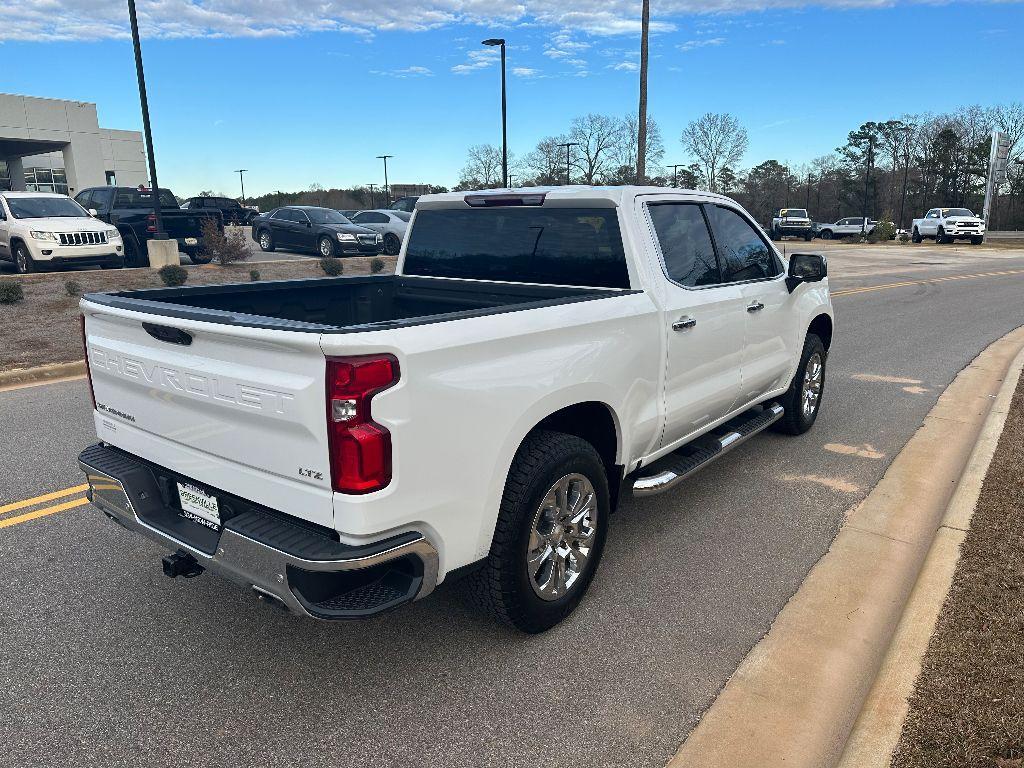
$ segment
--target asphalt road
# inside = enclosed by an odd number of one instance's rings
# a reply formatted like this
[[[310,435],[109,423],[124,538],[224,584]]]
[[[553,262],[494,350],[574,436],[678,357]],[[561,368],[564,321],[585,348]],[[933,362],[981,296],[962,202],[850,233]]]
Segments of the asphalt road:
[[[520,636],[476,614],[458,585],[442,587],[429,599],[367,623],[323,624],[282,615],[215,577],[171,581],[161,576],[158,548],[114,526],[86,505],[0,528],[0,561],[5,587],[0,593],[0,764],[274,766],[663,766],[831,541],[847,511],[872,488],[955,374],[985,346],[1024,321],[1024,250],[829,248],[837,321],[822,414],[814,430],[803,437],[759,436],[669,494],[626,504],[613,519],[602,568],[585,602],[569,620],[541,637]],[[3,512],[4,505],[82,483],[74,458],[93,438],[86,385],[80,380],[0,393],[0,524],[35,507]],[[82,496],[76,492],[43,504],[44,509]]]

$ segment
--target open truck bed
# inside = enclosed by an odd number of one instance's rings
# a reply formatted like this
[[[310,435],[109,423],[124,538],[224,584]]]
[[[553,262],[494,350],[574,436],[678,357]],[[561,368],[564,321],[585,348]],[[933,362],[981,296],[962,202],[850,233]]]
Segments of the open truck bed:
[[[471,280],[388,275],[261,282],[90,294],[85,299],[95,304],[154,315],[250,327],[328,333],[341,333],[398,328],[606,297],[625,292],[621,290],[501,283]]]

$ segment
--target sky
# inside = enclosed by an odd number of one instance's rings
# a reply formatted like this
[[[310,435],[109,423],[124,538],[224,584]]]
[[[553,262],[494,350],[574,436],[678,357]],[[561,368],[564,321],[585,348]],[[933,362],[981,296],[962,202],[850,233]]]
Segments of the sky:
[[[382,183],[381,154],[388,153],[390,182],[454,185],[470,144],[500,144],[500,77],[496,50],[479,44],[485,37],[505,37],[508,42],[508,124],[510,152],[525,156],[541,137],[564,133],[573,117],[590,111],[623,116],[637,111],[640,0],[407,0],[390,4],[373,0],[138,0],[159,181],[182,197],[205,190],[238,195],[237,168],[246,168],[246,194]],[[690,163],[679,139],[685,124],[706,112],[730,112],[746,127],[750,141],[743,168],[772,158],[798,166],[843,144],[847,133],[868,120],[885,120],[906,113],[939,112],[974,103],[986,106],[1022,100],[1024,4],[1017,2],[911,2],[892,0],[653,0],[648,112],[659,122],[666,146],[664,163]],[[126,5],[116,0],[21,0],[0,7],[0,92],[96,102],[103,127],[142,130]]]

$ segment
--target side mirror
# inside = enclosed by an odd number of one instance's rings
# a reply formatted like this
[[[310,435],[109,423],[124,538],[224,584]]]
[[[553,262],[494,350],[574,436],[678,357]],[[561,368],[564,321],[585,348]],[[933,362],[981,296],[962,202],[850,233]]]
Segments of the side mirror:
[[[786,283],[788,289],[791,294],[799,284],[807,282],[818,282],[827,277],[827,262],[824,256],[819,254],[803,254],[797,253],[790,257],[788,273]]]
[[[89,208],[88,211],[89,215],[94,218],[98,216],[98,210],[94,208]]]

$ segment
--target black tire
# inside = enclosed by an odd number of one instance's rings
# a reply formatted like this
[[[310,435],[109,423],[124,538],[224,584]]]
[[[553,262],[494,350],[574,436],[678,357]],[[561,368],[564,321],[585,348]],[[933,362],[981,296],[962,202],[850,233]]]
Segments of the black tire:
[[[921,243],[923,239],[919,232],[917,227],[914,227],[912,234],[911,239],[913,243]]]
[[[126,238],[124,241],[125,254],[124,261],[126,267],[144,267],[149,265],[148,258],[148,254],[140,255],[139,250],[132,240]]]
[[[335,241],[331,238],[324,236],[317,241],[317,253],[324,258],[332,258],[336,256],[336,251],[337,247]]]
[[[833,232],[827,229],[821,231],[820,234],[821,239],[826,240],[832,240],[834,236]]]
[[[951,241],[946,237],[943,227],[940,226],[937,231],[935,242],[938,244],[945,244]]]
[[[814,236],[813,233],[808,233],[804,235],[804,240],[807,242],[813,241],[812,240]]]
[[[972,236],[971,239],[971,245],[981,245],[984,240],[984,236]]]
[[[209,264],[212,260],[212,255],[205,251],[194,251],[190,250],[185,252],[192,262],[198,265]]]
[[[785,410],[783,417],[775,423],[774,430],[788,434],[797,435],[805,433],[813,426],[820,411],[821,400],[824,390],[827,357],[827,353],[821,340],[816,334],[808,333],[805,339],[799,365],[789,388],[779,401]],[[809,361],[817,354],[820,364],[820,384],[813,411],[809,414],[805,413],[803,406],[804,394],[804,381]]]
[[[16,270],[19,274],[29,274],[39,271],[38,266],[31,256],[27,248],[23,243],[19,242],[13,247],[13,258]]]
[[[262,229],[257,232],[257,241],[259,244],[262,251],[267,252],[273,252],[275,249],[272,233],[267,229]]]
[[[396,256],[399,254],[401,247],[401,241],[398,236],[392,233],[385,234],[383,239],[384,253],[390,256]]]
[[[490,551],[484,565],[467,579],[474,601],[498,619],[530,634],[543,632],[562,621],[577,607],[597,570],[603,550],[611,506],[604,464],[592,445],[578,437],[559,432],[540,430],[528,436],[515,455],[506,482]],[[544,498],[556,482],[570,474],[583,475],[593,486],[596,506],[593,543],[583,569],[564,595],[550,600],[542,599],[535,591],[527,563],[532,530]]]

